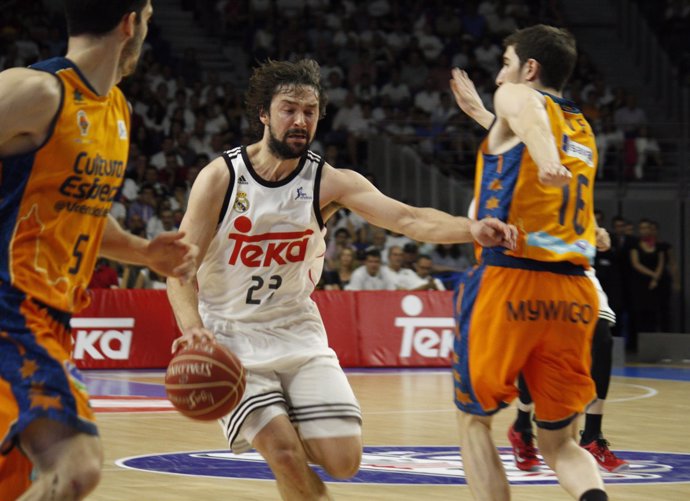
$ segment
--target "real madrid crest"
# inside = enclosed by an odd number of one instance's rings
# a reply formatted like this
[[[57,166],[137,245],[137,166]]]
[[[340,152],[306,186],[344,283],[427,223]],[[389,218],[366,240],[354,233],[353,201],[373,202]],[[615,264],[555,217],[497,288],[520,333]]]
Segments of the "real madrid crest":
[[[243,213],[249,210],[249,202],[246,193],[242,192],[238,192],[233,206],[234,210],[240,213]]]

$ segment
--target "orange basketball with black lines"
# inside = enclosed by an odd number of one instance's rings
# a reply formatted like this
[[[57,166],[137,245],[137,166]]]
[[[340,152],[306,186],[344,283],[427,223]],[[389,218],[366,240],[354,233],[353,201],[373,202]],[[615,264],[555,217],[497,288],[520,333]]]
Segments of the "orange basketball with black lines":
[[[199,420],[214,420],[225,416],[237,406],[243,397],[246,383],[245,369],[239,360],[231,351],[213,342],[204,342],[185,347],[178,351],[168,365],[165,378],[165,385],[167,397],[178,411],[188,417]]]

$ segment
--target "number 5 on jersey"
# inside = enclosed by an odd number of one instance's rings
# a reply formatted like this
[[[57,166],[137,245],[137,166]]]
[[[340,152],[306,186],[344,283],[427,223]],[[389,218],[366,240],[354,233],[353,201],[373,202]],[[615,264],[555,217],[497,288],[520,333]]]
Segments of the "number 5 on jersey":
[[[80,234],[77,239],[73,248],[72,255],[76,263],[67,271],[71,274],[76,275],[79,271],[82,263],[83,257],[83,246],[89,239],[89,235],[84,234]]]

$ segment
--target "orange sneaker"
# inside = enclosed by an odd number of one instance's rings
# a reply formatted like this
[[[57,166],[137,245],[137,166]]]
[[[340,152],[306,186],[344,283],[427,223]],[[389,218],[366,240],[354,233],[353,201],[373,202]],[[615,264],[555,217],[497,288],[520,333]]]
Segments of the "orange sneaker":
[[[535,471],[541,463],[537,456],[537,450],[534,444],[534,435],[530,432],[520,432],[515,430],[514,426],[510,426],[508,433],[508,438],[511,444],[513,450],[513,454],[517,468],[523,471]]]

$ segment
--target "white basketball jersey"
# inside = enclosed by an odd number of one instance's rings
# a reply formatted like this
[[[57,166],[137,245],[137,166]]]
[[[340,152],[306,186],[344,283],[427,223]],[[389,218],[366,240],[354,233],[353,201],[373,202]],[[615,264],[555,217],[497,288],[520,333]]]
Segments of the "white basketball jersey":
[[[285,179],[274,182],[261,179],[251,165],[244,146],[222,153],[232,176],[221,215],[218,230],[211,243],[197,274],[199,290],[199,311],[206,325],[215,321],[268,322],[285,319],[312,310],[311,294],[320,278],[326,246],[324,238],[325,232],[319,205],[319,186],[324,160],[310,150],[302,157],[296,169]]]

